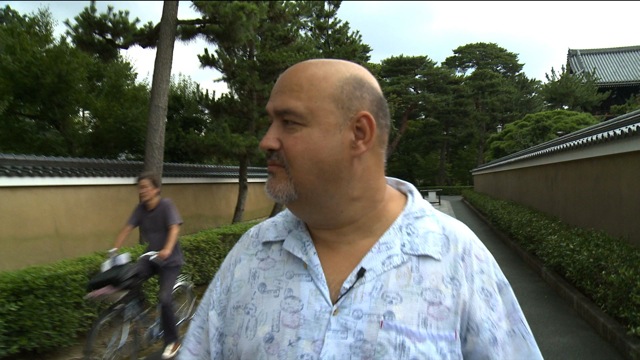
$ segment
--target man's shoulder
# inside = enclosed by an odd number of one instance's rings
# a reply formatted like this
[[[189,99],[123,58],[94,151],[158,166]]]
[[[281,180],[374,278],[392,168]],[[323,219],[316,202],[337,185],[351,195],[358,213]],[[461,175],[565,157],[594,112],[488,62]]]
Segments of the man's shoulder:
[[[250,228],[244,235],[246,237],[251,237],[254,239],[261,241],[271,241],[284,240],[287,236],[289,234],[297,229],[301,226],[302,222],[289,211],[288,210],[284,210],[274,216],[264,220]]]
[[[160,207],[164,209],[169,210],[177,211],[177,208],[174,202],[171,198],[162,197],[159,202],[158,205]]]
[[[161,197],[159,203],[165,205],[173,205],[173,200],[170,198],[165,197]]]

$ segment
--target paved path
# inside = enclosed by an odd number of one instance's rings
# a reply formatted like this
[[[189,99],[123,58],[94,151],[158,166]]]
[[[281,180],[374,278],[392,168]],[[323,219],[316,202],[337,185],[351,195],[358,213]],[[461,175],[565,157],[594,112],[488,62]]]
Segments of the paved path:
[[[559,295],[517,255],[514,251],[510,249],[486,223],[458,197],[442,196],[442,205],[434,205],[437,209],[455,217],[471,228],[493,254],[512,286],[545,359],[550,360],[620,360],[625,359],[615,347],[606,341],[584,320],[573,310],[566,300]]]

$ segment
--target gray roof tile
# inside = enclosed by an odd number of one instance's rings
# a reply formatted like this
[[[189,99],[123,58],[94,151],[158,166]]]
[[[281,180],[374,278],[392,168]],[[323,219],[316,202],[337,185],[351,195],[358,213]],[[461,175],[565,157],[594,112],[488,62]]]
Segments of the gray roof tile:
[[[137,177],[144,167],[143,162],[83,158],[51,157],[44,156],[9,154],[0,154],[0,177]],[[209,178],[238,178],[238,166],[233,166],[166,163],[163,166],[163,177],[174,178],[192,178],[196,177]],[[248,178],[267,178],[266,168],[254,167],[248,167]]]
[[[605,87],[616,86],[635,85],[640,84],[640,46],[631,46],[629,47],[606,48],[594,49],[569,49],[567,57],[567,63],[571,73],[589,72],[595,69],[595,73],[599,80],[599,85]]]

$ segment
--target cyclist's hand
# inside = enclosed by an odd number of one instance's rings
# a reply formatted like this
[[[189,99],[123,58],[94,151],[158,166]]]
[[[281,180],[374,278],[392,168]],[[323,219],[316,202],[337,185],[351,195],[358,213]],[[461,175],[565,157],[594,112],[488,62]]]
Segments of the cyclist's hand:
[[[162,249],[162,250],[158,252],[157,256],[162,260],[166,260],[171,254],[171,251],[166,249]]]

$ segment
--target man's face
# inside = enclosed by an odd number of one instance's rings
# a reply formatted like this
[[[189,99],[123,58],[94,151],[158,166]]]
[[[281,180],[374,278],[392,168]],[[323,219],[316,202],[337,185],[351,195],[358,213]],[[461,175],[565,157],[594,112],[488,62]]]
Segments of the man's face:
[[[275,85],[266,108],[270,118],[271,124],[268,131],[260,142],[261,149],[267,152],[269,178],[266,185],[267,192],[274,201],[285,204],[290,204],[301,198],[322,194],[324,188],[340,177],[338,173],[344,154],[344,135],[341,115],[328,95],[327,86],[314,81],[314,75],[301,70],[284,74]]]
[[[148,179],[141,179],[138,183],[138,190],[140,201],[146,203],[156,197],[159,193],[159,189],[154,186],[152,182]]]

